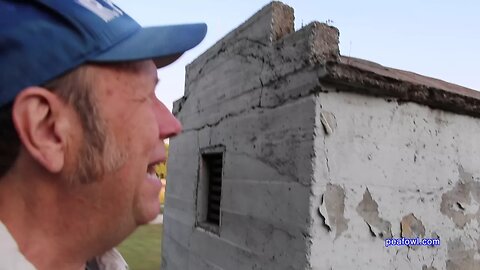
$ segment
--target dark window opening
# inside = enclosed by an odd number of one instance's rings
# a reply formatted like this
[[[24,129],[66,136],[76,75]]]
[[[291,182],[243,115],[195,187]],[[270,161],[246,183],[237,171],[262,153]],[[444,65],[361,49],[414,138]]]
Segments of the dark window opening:
[[[200,149],[198,178],[196,194],[196,226],[202,229],[215,234],[220,235],[220,231],[222,224],[222,188],[223,182],[224,172],[225,146],[221,145],[216,145]]]
[[[202,156],[205,163],[206,174],[208,181],[208,190],[207,207],[207,211],[206,222],[216,226],[220,226],[220,204],[221,200],[222,180],[223,153],[210,153],[204,154]]]

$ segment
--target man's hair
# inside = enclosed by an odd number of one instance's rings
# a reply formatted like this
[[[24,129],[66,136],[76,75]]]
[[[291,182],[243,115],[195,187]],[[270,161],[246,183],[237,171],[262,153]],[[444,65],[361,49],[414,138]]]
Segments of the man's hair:
[[[86,159],[78,164],[78,170],[70,177],[79,179],[82,182],[88,182],[92,176],[102,170],[102,165],[97,163],[96,153],[102,155],[104,149],[105,137],[103,124],[99,117],[98,109],[92,89],[93,85],[94,75],[88,65],[83,65],[70,72],[43,85],[44,88],[48,89],[58,95],[63,101],[72,106],[77,112],[83,129],[84,145],[78,154],[79,159]],[[13,121],[12,112],[14,101],[0,108],[0,149],[0,178],[4,176],[13,166],[20,152],[21,142],[14,126]]]

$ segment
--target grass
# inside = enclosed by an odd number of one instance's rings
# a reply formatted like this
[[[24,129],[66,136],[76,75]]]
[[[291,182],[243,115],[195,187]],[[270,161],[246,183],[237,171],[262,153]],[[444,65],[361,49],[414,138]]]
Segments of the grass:
[[[156,270],[160,269],[161,257],[161,245],[163,228],[163,224],[151,224],[149,225],[141,226],[118,247],[118,249],[129,265],[129,269],[136,270]]]

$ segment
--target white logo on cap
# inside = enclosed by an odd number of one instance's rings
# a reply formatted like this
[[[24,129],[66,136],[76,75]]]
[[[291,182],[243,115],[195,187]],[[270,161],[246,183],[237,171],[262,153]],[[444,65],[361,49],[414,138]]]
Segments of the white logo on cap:
[[[116,7],[111,0],[104,0],[105,5],[101,4],[99,1],[95,0],[76,0],[77,4],[78,3],[98,16],[103,20],[106,22],[108,22],[115,18],[120,16],[124,14],[123,11]]]

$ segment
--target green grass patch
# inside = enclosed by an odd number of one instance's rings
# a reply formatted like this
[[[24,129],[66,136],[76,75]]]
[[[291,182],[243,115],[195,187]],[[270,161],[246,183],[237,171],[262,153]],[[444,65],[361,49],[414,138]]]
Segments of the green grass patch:
[[[121,243],[118,249],[128,263],[130,269],[135,270],[151,270],[160,269],[161,257],[161,245],[163,228],[163,224],[151,224],[139,227],[133,234],[128,237],[125,241]]]

